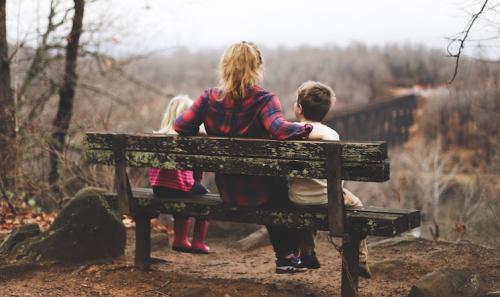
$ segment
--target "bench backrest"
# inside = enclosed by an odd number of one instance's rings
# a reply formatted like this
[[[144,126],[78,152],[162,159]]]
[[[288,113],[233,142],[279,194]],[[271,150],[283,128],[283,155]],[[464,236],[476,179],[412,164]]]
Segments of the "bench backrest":
[[[389,163],[387,155],[387,146],[385,142],[349,142],[327,141],[283,141],[264,139],[229,138],[215,137],[193,137],[171,136],[152,134],[125,134],[90,132],[85,135],[86,157],[88,163],[114,165],[117,159],[124,158],[127,167],[154,167],[168,169],[182,169],[235,174],[302,177],[317,178],[327,178],[327,160],[336,152],[340,153],[341,178],[345,180],[381,182],[389,180]]]

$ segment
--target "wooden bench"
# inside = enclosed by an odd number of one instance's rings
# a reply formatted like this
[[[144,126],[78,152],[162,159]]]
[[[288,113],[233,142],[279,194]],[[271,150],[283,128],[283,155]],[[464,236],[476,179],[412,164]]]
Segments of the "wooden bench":
[[[115,196],[120,210],[131,215],[136,223],[136,240],[135,263],[140,268],[148,268],[150,263],[150,219],[162,213],[194,216],[203,215],[210,219],[257,224],[283,225],[302,228],[313,228],[329,231],[329,235],[342,238],[342,280],[341,289],[343,297],[357,296],[359,255],[359,242],[368,235],[392,237],[420,226],[420,212],[415,210],[388,209],[376,207],[366,207],[362,209],[345,209],[342,197],[341,180],[350,180],[368,182],[381,182],[389,180],[389,165],[386,142],[282,141],[260,139],[166,136],[146,134],[86,133],[85,140],[87,161],[92,164],[115,165]],[[125,167],[154,167],[168,169],[183,169],[234,174],[320,178],[328,179],[328,208],[304,209],[290,207],[239,207],[222,203],[218,195],[211,194],[175,199],[157,199],[150,189],[131,189]]]

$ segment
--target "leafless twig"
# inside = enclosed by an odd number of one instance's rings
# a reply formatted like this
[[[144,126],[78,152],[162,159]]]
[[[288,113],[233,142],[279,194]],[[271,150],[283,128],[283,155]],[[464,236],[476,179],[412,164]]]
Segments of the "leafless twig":
[[[452,77],[448,83],[451,84],[455,79],[458,73],[459,63],[461,55],[465,46],[465,42],[467,39],[471,29],[474,24],[478,18],[483,12],[489,0],[485,0],[481,8],[477,13],[473,14],[471,19],[465,30],[459,34],[463,37],[456,38],[452,38],[449,43],[447,49],[449,56],[455,58],[455,63],[454,72]],[[451,45],[458,41],[460,43],[457,53],[452,53],[450,50]]]
[[[34,79],[43,71],[51,61],[46,56],[49,49],[49,42],[52,35],[57,29],[65,24],[72,9],[63,10],[61,19],[57,21],[54,19],[59,15],[58,8],[59,2],[52,0],[50,6],[49,14],[47,20],[48,20],[46,29],[41,35],[40,43],[35,51],[34,56],[31,62],[28,70],[18,90],[17,97],[19,101],[24,95]]]
[[[162,296],[169,296],[168,293],[163,293],[161,290],[165,288],[170,282],[172,281],[168,280],[167,281],[160,286],[160,287],[148,290],[143,293],[146,293],[153,292],[158,294]]]

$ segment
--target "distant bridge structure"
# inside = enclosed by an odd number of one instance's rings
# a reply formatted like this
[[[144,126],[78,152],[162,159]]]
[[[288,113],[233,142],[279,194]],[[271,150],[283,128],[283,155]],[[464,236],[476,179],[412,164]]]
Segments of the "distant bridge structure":
[[[375,141],[380,140],[387,141],[389,145],[397,145],[402,144],[408,140],[409,136],[409,130],[414,122],[418,96],[412,94],[363,105],[349,106],[329,114],[325,120],[325,123],[333,128],[340,134],[341,140]]]

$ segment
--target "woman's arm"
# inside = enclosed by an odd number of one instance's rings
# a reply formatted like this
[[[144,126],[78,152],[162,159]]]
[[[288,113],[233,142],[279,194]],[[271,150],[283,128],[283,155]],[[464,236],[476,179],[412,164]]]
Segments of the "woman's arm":
[[[278,97],[273,95],[270,101],[261,109],[260,114],[260,118],[265,128],[272,137],[278,139],[282,140],[287,139],[298,139],[307,137],[311,132],[313,128],[311,124],[302,124],[286,121],[282,115],[281,110],[281,105]]]
[[[196,99],[192,106],[178,117],[175,122],[174,126],[174,130],[181,135],[187,135],[189,136],[198,135],[199,130],[201,125],[203,121],[203,115],[208,105],[209,92],[206,91]]]

